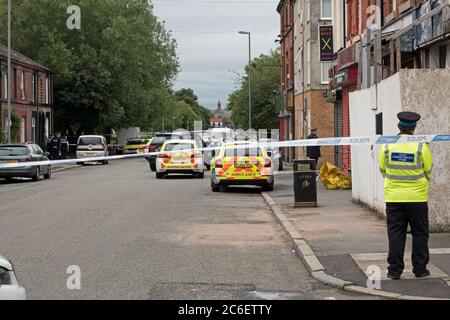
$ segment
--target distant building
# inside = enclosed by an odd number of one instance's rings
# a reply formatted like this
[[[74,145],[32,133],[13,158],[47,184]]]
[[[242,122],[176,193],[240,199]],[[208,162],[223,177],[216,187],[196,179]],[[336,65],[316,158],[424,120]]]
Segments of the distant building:
[[[213,114],[213,118],[210,119],[210,126],[214,128],[216,128],[227,127],[230,123],[231,113],[222,109],[221,105],[221,101],[219,99],[217,109],[215,110]]]
[[[49,69],[40,64],[17,52],[12,49],[11,56],[12,77],[11,88],[11,108],[13,113],[17,114],[20,118],[19,131],[14,142],[21,143],[32,141],[42,146],[46,145],[46,139],[52,131],[53,115],[53,72]],[[8,90],[7,47],[0,44],[0,122],[2,131],[7,132],[8,116]]]

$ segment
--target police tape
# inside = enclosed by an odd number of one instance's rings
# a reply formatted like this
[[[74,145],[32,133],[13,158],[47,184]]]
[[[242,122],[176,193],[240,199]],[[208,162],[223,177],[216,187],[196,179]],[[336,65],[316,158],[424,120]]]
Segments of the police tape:
[[[232,148],[239,149],[249,149],[263,147],[270,150],[282,148],[293,147],[324,146],[354,146],[396,144],[405,143],[437,143],[450,142],[450,134],[438,134],[434,135],[407,135],[385,136],[349,137],[340,137],[294,140],[273,142],[265,141],[261,142],[253,141],[229,141],[237,144]],[[96,162],[117,160],[133,158],[147,158],[156,157],[161,154],[168,154],[182,152],[207,152],[220,150],[223,147],[219,145],[214,147],[207,147],[195,149],[177,149],[169,151],[150,152],[135,154],[108,156],[89,157],[63,160],[50,160],[29,162],[7,163],[3,163],[9,160],[0,160],[0,169],[31,167],[32,166],[59,165],[72,164],[90,162]],[[95,152],[95,150],[88,150],[85,152]]]

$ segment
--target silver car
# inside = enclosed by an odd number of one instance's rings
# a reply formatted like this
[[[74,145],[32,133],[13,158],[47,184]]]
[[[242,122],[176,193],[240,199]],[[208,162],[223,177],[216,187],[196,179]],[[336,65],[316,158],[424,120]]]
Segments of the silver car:
[[[0,255],[0,300],[26,300],[26,292],[24,288],[19,285],[17,278],[12,265],[7,259]]]
[[[78,138],[76,154],[76,158],[79,159],[101,157],[105,157],[109,156],[109,152],[108,147],[105,136],[95,135],[85,135]],[[100,162],[103,164],[108,164],[108,160],[104,160]],[[84,164],[80,162],[79,164]]]
[[[9,167],[0,168],[0,178],[4,178],[9,179],[17,177],[25,177],[32,178],[33,181],[37,181],[42,176],[46,179],[51,179],[51,166],[50,164],[35,166],[32,165],[33,162],[40,161],[48,161],[48,153],[44,152],[38,145],[31,143],[29,144],[6,144],[0,145],[0,164],[20,164],[20,167],[15,167],[7,168]]]

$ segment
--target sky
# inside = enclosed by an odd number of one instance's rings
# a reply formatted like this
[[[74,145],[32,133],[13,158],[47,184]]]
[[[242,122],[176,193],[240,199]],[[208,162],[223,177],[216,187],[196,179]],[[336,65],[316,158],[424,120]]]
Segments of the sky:
[[[155,12],[160,21],[164,21],[167,30],[171,31],[177,42],[181,70],[176,80],[174,89],[192,88],[199,98],[199,103],[207,108],[216,109],[219,98],[224,108],[227,103],[228,96],[236,87],[236,73],[243,74],[245,66],[248,62],[248,35],[237,34],[239,30],[251,32],[252,52],[252,58],[276,48],[278,44],[274,42],[279,32],[279,16],[275,9],[279,1],[269,0],[152,0]]]

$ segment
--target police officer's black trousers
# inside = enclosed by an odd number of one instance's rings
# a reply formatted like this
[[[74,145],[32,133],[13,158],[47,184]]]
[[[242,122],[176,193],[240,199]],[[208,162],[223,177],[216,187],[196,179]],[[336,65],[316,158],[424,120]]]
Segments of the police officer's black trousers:
[[[404,268],[404,255],[408,223],[410,225],[412,238],[412,255],[413,273],[417,275],[421,274],[426,271],[426,267],[429,262],[429,250],[428,246],[429,234],[428,205],[425,201],[418,203],[386,203],[387,215],[387,222],[389,243],[388,268],[389,273],[393,275],[401,275]]]

